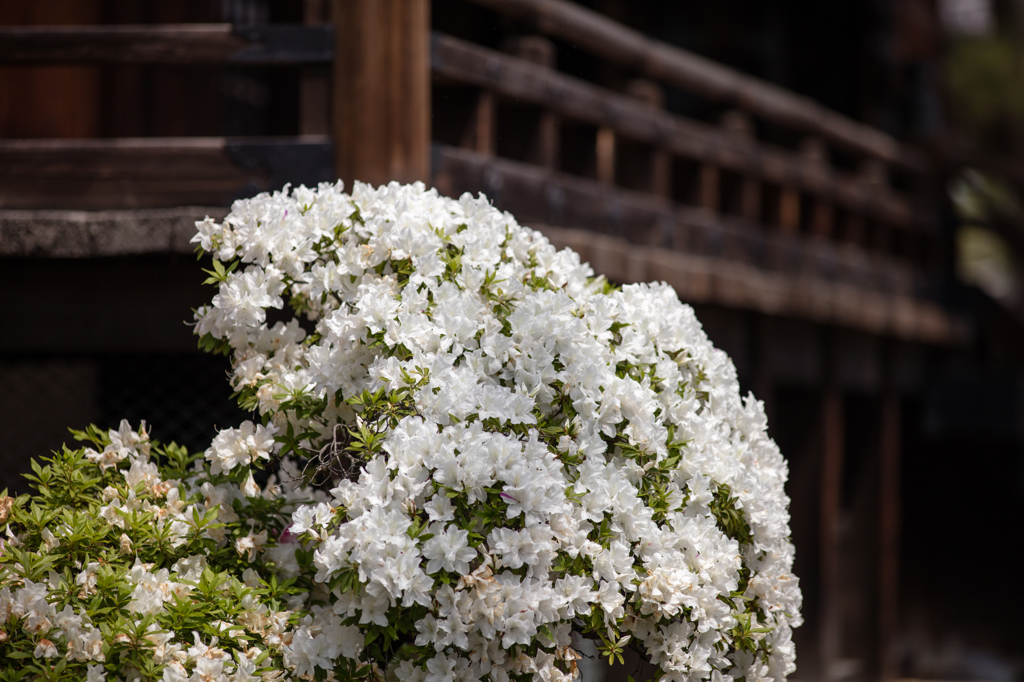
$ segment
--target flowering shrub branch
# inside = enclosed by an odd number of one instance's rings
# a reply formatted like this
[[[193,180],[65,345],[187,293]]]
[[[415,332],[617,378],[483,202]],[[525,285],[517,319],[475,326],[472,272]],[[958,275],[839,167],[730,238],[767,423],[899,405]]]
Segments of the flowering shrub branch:
[[[73,435],[92,447],[62,451],[33,464],[35,496],[0,496],[0,515],[7,530],[0,547],[0,679],[103,680],[112,671],[126,679],[188,680],[190,667],[202,679],[248,680],[280,678],[288,640],[302,613],[308,591],[316,588],[310,576],[312,557],[286,535],[290,513],[313,496],[272,476],[264,490],[244,494],[235,475],[213,473],[211,466],[173,443],[163,446],[150,440],[144,426],[135,432],[123,421],[119,430],[105,433],[93,427]]]
[[[563,682],[576,677],[579,637],[592,639],[613,663],[631,646],[655,665],[662,680],[782,680],[795,668],[790,629],[799,624],[800,593],[791,566],[784,460],[769,438],[761,403],[739,395],[735,370],[725,354],[713,348],[690,310],[666,284],[611,287],[569,250],[561,251],[481,198],[446,199],[420,185],[373,188],[357,183],[350,196],[329,183],[237,202],[224,222],[201,221],[194,241],[215,259],[209,278],[219,291],[195,316],[201,348],[231,356],[236,397],[255,419],[219,433],[201,461],[186,466],[187,455],[172,446],[143,453],[144,432],[86,433],[96,442],[86,456],[91,478],[141,481],[135,467],[153,466],[151,488],[127,487],[107,501],[93,484],[55,506],[95,505],[112,571],[162,595],[143,600],[123,627],[130,643],[167,637],[132,659],[102,634],[105,670],[173,681],[217,679],[396,679],[402,682],[471,680]],[[42,530],[33,535],[23,498],[10,536],[50,557]],[[216,617],[223,627],[193,618],[200,595],[233,594]],[[36,580],[10,573],[11,603]],[[12,610],[7,622],[23,642],[38,643]],[[59,604],[60,577],[38,593],[45,604]],[[267,467],[282,479],[261,490],[255,481]],[[267,309],[292,310],[289,322],[268,323]],[[206,561],[206,574],[178,565],[189,556]],[[206,651],[214,649],[224,667],[208,672]],[[195,624],[194,646],[180,642]]]

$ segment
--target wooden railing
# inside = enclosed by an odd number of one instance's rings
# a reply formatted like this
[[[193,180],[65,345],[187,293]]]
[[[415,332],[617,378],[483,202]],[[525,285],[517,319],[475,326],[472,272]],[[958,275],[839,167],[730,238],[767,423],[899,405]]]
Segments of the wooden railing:
[[[525,223],[538,226],[597,261],[616,279],[670,279],[685,298],[935,341],[949,341],[961,331],[929,298],[942,247],[918,189],[928,184],[927,166],[920,154],[879,131],[832,113],[810,100],[654,40],[577,5],[559,0],[470,0],[482,6],[532,22],[540,35],[513,40],[504,53],[430,30],[423,0],[334,0],[333,25],[314,15],[308,25],[270,25],[241,28],[226,24],[0,27],[0,64],[200,64],[235,68],[286,66],[320,67],[320,81],[303,76],[302,97],[321,113],[299,124],[299,136],[264,138],[148,138],[72,140],[0,140],[0,208],[145,208],[190,204],[225,205],[233,199],[284,185],[342,179],[429,181],[446,194],[482,191]],[[549,37],[566,41],[639,75],[624,93],[558,71]],[[718,125],[674,114],[662,106],[664,84],[728,107]],[[759,120],[788,128],[802,141],[793,149],[757,138]],[[831,161],[835,150],[846,157],[842,168]],[[464,104],[445,109],[448,93]],[[429,134],[432,95],[435,136]],[[513,145],[505,136],[512,116]],[[889,180],[898,174],[901,190]]]
[[[943,245],[928,207],[928,168],[922,155],[882,132],[823,109],[814,102],[644,36],[580,6],[561,0],[470,0],[497,12],[532,21],[537,30],[641,75],[623,93],[555,70],[556,44],[540,34],[507,41],[503,53],[438,32],[431,37],[431,65],[435,80],[435,114],[462,124],[448,125],[433,149],[433,182],[443,193],[482,192],[525,223],[541,226],[619,280],[668,279],[686,299],[803,318],[913,338],[939,340],[962,338],[963,328],[927,299],[935,292]],[[672,113],[662,106],[663,83],[728,106],[718,126]],[[758,120],[787,128],[799,142],[794,149],[756,138]],[[503,122],[518,116],[514,144],[501,140]],[[576,135],[574,155],[593,159],[585,168],[567,156],[567,135]]]
[[[821,106],[812,100],[766,82],[753,78],[695,54],[653,39],[576,4],[562,0],[469,0],[500,13],[530,20],[540,32],[558,38],[596,54],[607,61],[641,72],[653,80],[665,82],[713,101],[723,103],[837,144],[861,154],[916,171],[925,170],[925,162],[917,153],[880,131],[849,119]]]
[[[236,138],[212,137],[0,140],[0,208],[90,209],[163,207],[177,205],[220,205],[263,190],[279,188],[286,182],[310,184],[334,179],[333,148],[329,136],[304,136],[300,137]],[[96,64],[260,66],[327,65],[333,61],[333,26],[275,25],[236,28],[229,24],[185,24],[175,25],[57,26],[0,27],[0,64],[27,66],[50,64]]]

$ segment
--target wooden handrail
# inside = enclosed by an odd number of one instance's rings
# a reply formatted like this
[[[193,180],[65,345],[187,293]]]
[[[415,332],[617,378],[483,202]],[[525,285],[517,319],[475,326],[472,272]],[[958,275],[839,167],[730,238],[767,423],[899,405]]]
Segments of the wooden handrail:
[[[0,64],[99,63],[168,63],[191,64],[228,63],[245,64],[289,64],[330,63],[333,57],[333,26],[275,25],[240,27],[225,23],[214,24],[108,25],[76,26],[34,26],[0,27]]]
[[[714,215],[701,209],[683,206],[636,191],[603,185],[597,181],[437,143],[433,148],[433,183],[444,194],[485,192],[499,209],[512,211],[524,225],[545,224],[585,230],[592,234],[604,234],[662,250],[727,259],[766,271],[808,276],[893,295],[913,296],[919,293],[914,267],[884,254],[853,253],[839,245],[761,229],[757,225],[738,217]]]
[[[648,37],[590,10],[565,0],[470,0],[475,3],[500,13],[528,19],[541,31],[576,45],[622,66],[640,71],[650,78],[672,84],[714,101],[730,105],[785,126],[805,131],[846,149],[909,170],[921,172],[925,165],[921,156],[883,132],[852,120],[822,106],[808,98],[744,74],[682,49]]]
[[[789,185],[830,200],[847,209],[868,214],[894,226],[913,228],[921,224],[910,203],[887,188],[869,186],[856,178],[840,175],[826,165],[808,163],[793,152],[759,143],[750,138],[653,108],[633,98],[613,92],[559,72],[446,35],[435,33],[432,38],[431,67],[435,75],[478,86],[504,96],[538,105],[566,117],[608,128],[624,136],[661,148],[690,159],[712,164],[742,175],[753,176],[772,183]]]

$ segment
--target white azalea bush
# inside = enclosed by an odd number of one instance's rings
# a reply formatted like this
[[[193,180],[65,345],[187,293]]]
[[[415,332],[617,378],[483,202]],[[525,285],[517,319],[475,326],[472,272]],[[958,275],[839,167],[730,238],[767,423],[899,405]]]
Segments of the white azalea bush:
[[[178,447],[151,445],[144,430],[85,431],[94,448],[58,454],[36,474],[37,496],[7,499],[6,542],[0,554],[0,659],[14,661],[0,679],[19,679],[28,660],[39,679],[160,679],[170,682],[330,679],[400,682],[566,682],[577,677],[583,639],[617,664],[628,647],[655,666],[660,680],[783,680],[796,667],[790,629],[800,624],[800,596],[789,538],[785,462],[767,434],[763,408],[752,396],[740,398],[734,365],[711,345],[689,307],[666,284],[610,287],[570,250],[556,251],[545,238],[478,198],[446,199],[418,185],[356,186],[349,196],[339,182],[238,201],[224,222],[201,221],[194,241],[213,258],[217,296],[195,314],[201,348],[232,357],[232,388],[253,419],[220,432],[198,461]]]
[[[353,671],[366,664],[403,682],[530,679],[558,682],[575,676],[578,637],[593,639],[613,662],[628,645],[650,660],[665,680],[783,679],[795,668],[790,628],[799,624],[800,593],[791,569],[785,462],[767,434],[763,406],[751,396],[740,398],[734,366],[708,339],[690,310],[666,284],[609,287],[570,250],[556,251],[545,238],[479,198],[446,199],[420,185],[378,187],[356,184],[351,196],[328,184],[238,202],[224,222],[200,222],[196,242],[215,257],[219,294],[195,316],[202,346],[231,354],[239,400],[261,416],[254,432],[274,436],[280,453],[306,458],[311,470],[333,481],[329,501],[296,510],[290,528],[313,553],[315,580],[330,589],[328,601],[296,633],[285,658],[298,674]],[[253,462],[214,442],[212,466],[228,471]],[[266,311],[288,307],[296,316],[269,324]]]

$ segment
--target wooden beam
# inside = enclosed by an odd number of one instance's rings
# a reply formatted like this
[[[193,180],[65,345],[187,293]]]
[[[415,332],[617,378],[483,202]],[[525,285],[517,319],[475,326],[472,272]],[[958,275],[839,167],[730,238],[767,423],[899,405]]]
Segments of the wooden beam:
[[[0,208],[92,209],[165,207],[179,205],[225,205],[241,197],[280,187],[286,182],[311,184],[332,179],[332,146],[326,138],[125,138],[74,140],[0,140]]]
[[[337,173],[348,183],[357,180],[373,183],[427,181],[429,174],[430,121],[429,0],[332,0],[332,17],[337,33],[346,37],[337,42],[333,76],[332,131],[337,143]]]
[[[243,63],[252,65],[330,63],[333,52],[333,29],[328,26],[271,25],[256,27],[234,27],[230,24],[164,24],[159,25],[32,26],[28,27],[0,27],[0,63],[21,64],[88,63],[169,63],[186,64]]]
[[[798,154],[765,144],[734,132],[670,114],[629,96],[616,93],[523,60],[436,32],[432,37],[431,66],[436,76],[476,86],[503,96],[539,106],[564,117],[611,129],[614,133],[698,162],[711,164],[737,174],[819,195],[850,211],[869,215],[906,229],[920,229],[922,222],[909,202],[889,189],[866,184],[857,176],[840,174],[830,167],[810,168]]]
[[[885,133],[854,121],[822,106],[810,99],[741,73],[688,51],[653,39],[582,6],[563,0],[470,0],[494,11],[527,19],[543,32],[566,41],[630,70],[638,70],[653,79],[663,81],[716,102],[728,104],[787,127],[816,134],[856,153],[884,160],[918,172],[923,171],[925,163],[919,156]]]

